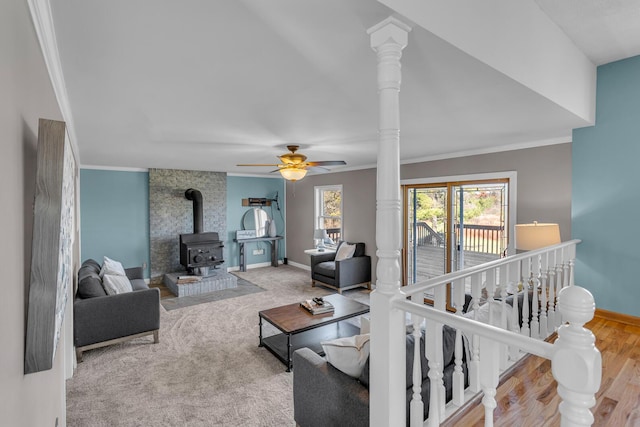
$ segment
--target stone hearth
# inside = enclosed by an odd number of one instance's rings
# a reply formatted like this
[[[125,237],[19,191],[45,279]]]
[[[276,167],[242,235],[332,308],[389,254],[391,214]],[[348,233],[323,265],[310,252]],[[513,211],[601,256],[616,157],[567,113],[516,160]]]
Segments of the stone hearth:
[[[187,272],[181,272],[164,274],[163,278],[163,282],[170,290],[173,294],[179,297],[186,296],[197,295],[210,292],[237,287],[237,277],[220,269],[211,269],[208,277],[202,277],[201,280],[191,283],[178,283],[178,276],[187,276]]]

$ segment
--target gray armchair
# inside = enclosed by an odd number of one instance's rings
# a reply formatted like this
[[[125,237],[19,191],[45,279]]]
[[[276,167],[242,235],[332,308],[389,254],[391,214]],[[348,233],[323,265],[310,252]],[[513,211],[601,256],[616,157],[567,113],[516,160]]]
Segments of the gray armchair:
[[[351,289],[362,286],[371,289],[371,257],[365,254],[365,243],[357,243],[353,257],[339,261],[335,261],[336,252],[325,253],[311,256],[311,275],[313,288],[317,284],[332,288],[336,290],[340,293],[344,290]],[[345,242],[340,242],[339,247]]]

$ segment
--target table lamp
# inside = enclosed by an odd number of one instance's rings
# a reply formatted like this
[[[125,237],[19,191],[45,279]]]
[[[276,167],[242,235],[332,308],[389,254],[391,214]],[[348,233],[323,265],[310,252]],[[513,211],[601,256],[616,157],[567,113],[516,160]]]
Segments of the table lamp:
[[[554,223],[539,223],[535,221],[530,224],[517,224],[515,227],[515,246],[517,250],[528,251],[538,249],[557,244],[561,242],[559,229],[559,225]]]
[[[316,249],[321,252],[325,250],[324,240],[328,238],[328,235],[325,229],[316,229],[314,232],[314,240],[319,241],[316,245]]]

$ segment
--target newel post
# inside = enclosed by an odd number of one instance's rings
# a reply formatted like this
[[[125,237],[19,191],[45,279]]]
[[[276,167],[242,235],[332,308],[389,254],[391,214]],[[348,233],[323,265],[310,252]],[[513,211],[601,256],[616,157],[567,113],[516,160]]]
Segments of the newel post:
[[[595,336],[583,325],[593,318],[595,309],[594,298],[588,290],[577,286],[571,286],[562,289],[558,295],[558,305],[563,320],[568,322],[558,329],[558,338],[554,345],[554,353],[552,359],[552,373],[558,384],[558,393],[562,400],[559,406],[562,427],[574,427],[591,426],[595,420],[589,408],[594,406],[596,402],[595,395],[600,387],[602,371],[602,364],[601,355],[595,344]]]
[[[376,52],[378,61],[377,74],[379,101],[379,135],[377,159],[376,214],[376,242],[378,259],[376,289],[370,296],[371,333],[370,350],[370,426],[388,426],[404,424],[406,413],[406,366],[403,355],[405,346],[404,323],[404,312],[393,308],[393,300],[399,297],[401,278],[400,252],[402,245],[402,220],[399,166],[399,94],[401,77],[400,64],[402,50],[407,44],[410,27],[392,16],[368,30],[372,48]]]

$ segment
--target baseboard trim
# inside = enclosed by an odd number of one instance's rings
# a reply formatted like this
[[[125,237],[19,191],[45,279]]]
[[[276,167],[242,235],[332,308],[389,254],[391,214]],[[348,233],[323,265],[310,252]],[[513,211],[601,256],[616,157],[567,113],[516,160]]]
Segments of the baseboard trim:
[[[270,262],[261,262],[263,263],[259,263],[247,264],[246,267],[247,270],[252,269],[272,266]],[[227,272],[229,272],[240,271],[240,267],[238,266],[227,267]],[[278,265],[282,265],[283,264],[282,260],[278,260]]]
[[[595,312],[595,316],[607,320],[617,321],[617,322],[634,326],[640,326],[640,317],[638,317],[626,314],[610,311],[602,309],[596,308]]]
[[[310,266],[302,264],[288,260],[288,265],[289,265],[305,270],[310,271]]]

